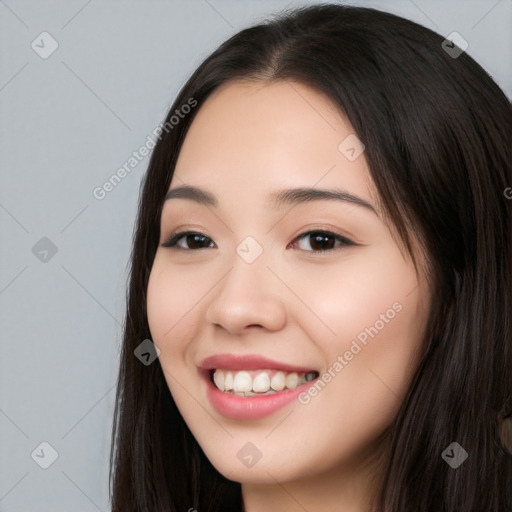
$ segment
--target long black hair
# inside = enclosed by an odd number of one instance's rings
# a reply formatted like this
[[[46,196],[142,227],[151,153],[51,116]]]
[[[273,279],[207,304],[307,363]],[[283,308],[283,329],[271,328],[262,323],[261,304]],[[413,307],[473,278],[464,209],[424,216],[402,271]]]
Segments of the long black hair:
[[[388,448],[382,488],[375,505],[378,512],[504,512],[512,509],[512,457],[507,457],[495,442],[495,420],[512,411],[512,351],[511,328],[512,304],[512,203],[505,192],[512,184],[511,156],[512,110],[510,102],[488,73],[464,51],[458,56],[448,49],[441,35],[395,15],[368,8],[320,4],[283,13],[234,35],[203,61],[180,91],[165,120],[167,128],[154,148],[142,186],[133,246],[111,451],[111,496],[113,512],[242,511],[241,484],[226,479],[208,461],[180,414],[169,391],[160,364],[143,365],[134,355],[134,349],[150,336],[146,308],[146,287],[159,239],[162,206],[185,135],[202,104],[216,88],[232,80],[297,81],[327,96],[347,117],[366,149],[364,154],[382,206],[412,257],[411,238],[419,240],[427,257],[433,295],[431,312],[423,343],[422,358],[398,415],[387,430]],[[442,453],[453,442],[459,443],[470,457],[455,470],[443,460]],[[198,105],[176,123],[172,118],[176,109],[195,100]]]

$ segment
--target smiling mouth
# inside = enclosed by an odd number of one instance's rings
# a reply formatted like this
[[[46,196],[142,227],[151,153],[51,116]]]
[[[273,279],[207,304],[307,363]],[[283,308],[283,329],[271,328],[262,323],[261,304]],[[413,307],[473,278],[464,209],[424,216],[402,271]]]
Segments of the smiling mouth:
[[[216,388],[227,394],[235,395],[245,397],[268,395],[295,389],[300,386],[319,377],[319,372],[313,370],[306,372],[289,372],[278,370],[271,370],[267,369],[257,370],[239,370],[213,369],[209,371],[210,380]]]

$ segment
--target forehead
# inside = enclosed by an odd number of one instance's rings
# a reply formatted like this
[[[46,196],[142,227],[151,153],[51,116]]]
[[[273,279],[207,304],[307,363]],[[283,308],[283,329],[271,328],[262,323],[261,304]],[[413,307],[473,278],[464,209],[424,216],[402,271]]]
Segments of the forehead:
[[[303,84],[288,81],[268,82],[244,82],[236,81],[225,84],[214,92],[200,108],[188,131],[177,161],[172,187],[185,184],[206,186],[210,189],[232,193],[269,193],[272,189],[291,187],[312,187],[316,186],[343,188],[371,202],[373,198],[371,181],[364,154],[351,162],[343,151],[347,138],[355,137],[353,128],[342,112],[325,96]]]

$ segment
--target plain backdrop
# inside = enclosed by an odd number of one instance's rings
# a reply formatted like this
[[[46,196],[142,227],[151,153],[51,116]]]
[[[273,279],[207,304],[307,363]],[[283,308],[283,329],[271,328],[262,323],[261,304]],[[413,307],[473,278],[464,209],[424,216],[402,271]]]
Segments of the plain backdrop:
[[[298,1],[234,1],[220,0],[158,1],[30,1],[0,0],[0,229],[0,318],[1,322],[0,391],[0,512],[89,512],[108,511],[108,456],[125,300],[126,277],[140,183],[148,162],[148,156],[101,200],[92,194],[140,147],[162,119],[186,78],[211,51],[235,32],[283,8],[306,5]],[[398,0],[350,2],[400,14],[447,36],[456,30],[469,43],[466,51],[478,61],[512,98],[512,0],[488,1]]]

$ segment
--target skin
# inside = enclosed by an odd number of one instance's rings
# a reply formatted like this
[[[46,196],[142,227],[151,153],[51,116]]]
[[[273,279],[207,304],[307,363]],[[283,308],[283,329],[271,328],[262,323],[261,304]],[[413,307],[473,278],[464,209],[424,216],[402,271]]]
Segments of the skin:
[[[248,512],[295,510],[366,512],[381,475],[376,464],[380,437],[395,417],[416,368],[429,309],[430,293],[423,272],[417,271],[382,214],[364,155],[351,162],[337,147],[354,130],[344,116],[322,95],[299,82],[230,82],[215,91],[197,113],[181,149],[170,189],[187,184],[202,187],[215,195],[219,204],[216,208],[182,198],[166,200],[162,213],[160,242],[149,279],[147,299],[148,322],[168,386],[182,416],[212,464],[228,479],[241,482],[245,508]],[[366,327],[372,326],[397,302],[402,309],[359,351],[307,405],[295,401],[267,417],[256,420],[234,420],[221,416],[208,401],[197,367],[205,357],[219,353],[260,354],[276,360],[327,371]],[[272,210],[265,202],[272,191],[293,187],[341,188],[371,203],[377,212],[346,202],[323,199]],[[238,255],[235,248],[249,235],[264,249],[261,255],[250,264]],[[241,463],[236,453],[249,441],[261,452],[261,459],[250,468]],[[343,246],[330,236],[320,245],[304,232],[328,230],[356,242],[358,246]],[[177,230],[199,232],[208,237],[198,241],[190,237],[180,238],[179,247],[167,248],[160,246]]]

